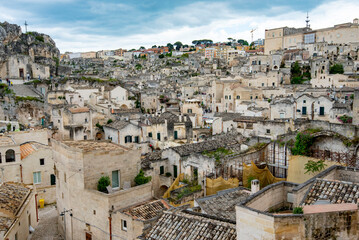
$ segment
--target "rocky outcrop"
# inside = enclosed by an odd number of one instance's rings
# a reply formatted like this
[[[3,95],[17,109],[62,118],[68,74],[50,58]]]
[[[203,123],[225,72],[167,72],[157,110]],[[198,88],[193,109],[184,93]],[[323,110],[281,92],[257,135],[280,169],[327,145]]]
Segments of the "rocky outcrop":
[[[33,62],[39,64],[51,67],[50,68],[50,73],[55,75],[56,71],[56,61],[58,60],[60,53],[55,43],[51,37],[45,34],[33,32],[22,33],[20,26],[6,22],[2,22],[4,23],[0,23],[0,64],[3,63],[4,64],[11,56],[18,55],[26,55],[30,57]]]

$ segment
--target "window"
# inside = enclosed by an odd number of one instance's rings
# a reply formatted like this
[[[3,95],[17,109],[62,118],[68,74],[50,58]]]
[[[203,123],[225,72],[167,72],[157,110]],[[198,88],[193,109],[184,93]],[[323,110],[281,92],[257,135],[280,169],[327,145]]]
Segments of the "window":
[[[157,140],[159,140],[160,142],[161,138],[161,134],[159,133],[157,133]]]
[[[123,231],[127,231],[127,221],[125,220],[121,220],[121,227]]]
[[[119,180],[119,171],[117,170],[113,171],[112,172],[112,188],[119,188],[120,185],[118,184],[120,183]]]
[[[304,105],[306,102],[306,100],[303,100]]]
[[[266,133],[269,134],[270,134],[270,129],[266,129]]]
[[[86,117],[85,119],[85,123],[88,123],[88,119]]]
[[[229,100],[231,100],[231,95],[229,95]]]
[[[236,98],[239,99],[240,99],[240,96],[238,94]]]
[[[253,99],[253,96],[250,96],[250,99]]]
[[[280,113],[280,118],[285,118],[285,113]]]
[[[135,143],[139,143],[139,136],[135,136],[134,141]]]
[[[178,139],[178,131],[174,131],[174,139]]]
[[[5,156],[6,154],[5,158],[6,156],[6,162],[15,162],[15,151],[11,149],[7,150]]]
[[[261,84],[263,88],[264,84],[264,83]]]
[[[192,109],[187,109],[187,113],[192,113]]]
[[[51,185],[56,185],[56,178],[54,174],[51,174],[50,177],[50,181]]]
[[[84,140],[87,140],[87,135],[84,135]]]
[[[15,238],[13,239],[18,240],[18,232],[17,234],[16,232],[15,237]]]
[[[40,165],[44,165],[44,159],[42,159],[44,158],[40,159]]]
[[[125,143],[131,143],[132,141],[132,136],[126,136],[125,139]]]
[[[225,99],[228,99],[228,96],[226,94]]]
[[[148,137],[152,138],[152,132],[149,132],[148,135]]]
[[[164,174],[164,166],[160,166],[160,175]]]
[[[324,116],[325,112],[325,111],[324,107],[320,107],[319,115],[322,116]]]
[[[33,182],[34,184],[38,184],[41,183],[41,172],[34,172],[33,175]]]

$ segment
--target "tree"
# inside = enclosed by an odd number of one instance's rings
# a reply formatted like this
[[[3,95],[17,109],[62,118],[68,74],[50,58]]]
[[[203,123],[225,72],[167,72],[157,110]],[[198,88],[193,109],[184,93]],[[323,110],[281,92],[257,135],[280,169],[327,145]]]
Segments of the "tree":
[[[141,169],[139,173],[135,178],[134,180],[136,184],[136,185],[140,185],[145,184],[151,181],[151,176],[146,177],[144,174],[143,170]]]
[[[144,45],[143,47],[142,45],[139,49],[141,50],[145,49]]]
[[[113,120],[112,119],[108,119],[107,124],[109,124],[113,122]]]
[[[155,45],[153,45],[152,48],[157,48],[157,46]]]
[[[164,58],[164,56],[165,55],[161,54],[159,56],[160,59]]]
[[[296,140],[292,149],[292,155],[296,155],[309,156],[310,154],[310,147],[312,146],[314,139],[313,141],[313,137],[309,131],[304,131],[306,132],[299,132],[296,137]]]
[[[292,78],[295,77],[300,77],[302,72],[301,69],[300,65],[299,64],[297,60],[291,67],[291,74]]]
[[[176,50],[178,50],[184,45],[179,41],[178,41],[174,43],[174,46],[176,46]]]
[[[325,169],[326,165],[327,166],[324,162],[324,160],[320,160],[316,162],[317,161],[309,160],[305,165],[305,170],[306,170],[305,174],[310,173],[315,173],[320,172]]]
[[[244,45],[248,46],[249,45],[247,41],[242,39],[239,39],[237,42],[242,45]]]
[[[110,178],[107,176],[102,176],[99,180],[97,186],[98,191],[102,191],[101,192],[107,193],[107,186],[111,185],[110,184]]]
[[[167,46],[170,52],[174,49],[174,46],[170,43],[168,43]]]
[[[331,66],[330,65],[330,69],[329,73],[332,74],[343,74],[344,72],[343,65],[341,64],[335,64]]]

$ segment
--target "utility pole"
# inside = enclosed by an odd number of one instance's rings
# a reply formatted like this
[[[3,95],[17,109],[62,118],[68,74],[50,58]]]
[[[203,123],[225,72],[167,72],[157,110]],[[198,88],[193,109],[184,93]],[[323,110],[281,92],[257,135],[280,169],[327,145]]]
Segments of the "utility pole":
[[[70,216],[72,216],[71,213],[72,209],[67,210],[64,208],[63,212],[59,213],[61,214],[59,215],[64,217],[64,240],[66,240],[66,213],[69,212],[70,212]]]
[[[28,25],[26,21],[25,22],[25,31],[27,34],[27,27]]]
[[[253,32],[257,30],[257,28],[256,28],[254,29],[253,29],[250,31],[251,35],[251,44],[253,41]]]

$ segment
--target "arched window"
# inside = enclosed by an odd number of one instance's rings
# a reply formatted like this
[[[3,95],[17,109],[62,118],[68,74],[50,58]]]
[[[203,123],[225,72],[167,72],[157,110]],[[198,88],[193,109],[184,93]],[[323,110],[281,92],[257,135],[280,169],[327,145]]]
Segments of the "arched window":
[[[15,162],[15,151],[11,149],[10,149],[6,151],[6,162]]]

